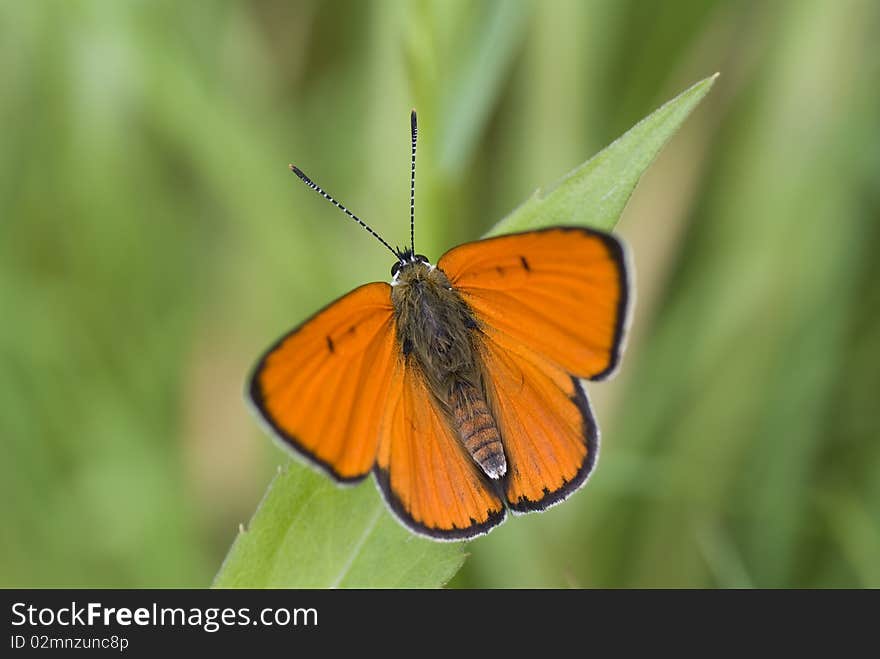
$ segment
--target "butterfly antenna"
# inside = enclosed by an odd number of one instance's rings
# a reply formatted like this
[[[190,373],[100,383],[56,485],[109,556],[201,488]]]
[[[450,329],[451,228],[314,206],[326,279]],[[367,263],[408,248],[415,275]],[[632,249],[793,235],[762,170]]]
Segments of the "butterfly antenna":
[[[393,253],[398,260],[401,260],[400,253],[396,250],[368,225],[350,211],[342,204],[328,194],[319,186],[313,182],[310,178],[294,165],[290,164],[289,168],[295,174],[310,188],[315,191],[354,220]]]
[[[414,108],[411,113],[411,183],[410,206],[411,234],[411,249],[413,254],[415,253],[414,240],[414,211],[415,189],[415,177],[416,155],[417,135],[418,135],[416,110]]]

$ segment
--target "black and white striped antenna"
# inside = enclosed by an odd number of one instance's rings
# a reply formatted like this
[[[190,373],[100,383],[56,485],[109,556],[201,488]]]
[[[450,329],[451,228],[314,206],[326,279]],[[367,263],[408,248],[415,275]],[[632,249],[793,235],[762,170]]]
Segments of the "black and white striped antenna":
[[[417,136],[418,134],[416,109],[411,110],[411,180],[410,209],[411,231],[411,248],[412,254],[415,254],[414,241],[414,212],[415,190],[415,177],[416,155]]]
[[[393,253],[398,260],[403,262],[400,253],[396,250],[368,225],[339,202],[327,193],[298,168],[290,163],[289,168],[295,174],[309,187],[334,205],[355,221],[372,235],[382,244]]]

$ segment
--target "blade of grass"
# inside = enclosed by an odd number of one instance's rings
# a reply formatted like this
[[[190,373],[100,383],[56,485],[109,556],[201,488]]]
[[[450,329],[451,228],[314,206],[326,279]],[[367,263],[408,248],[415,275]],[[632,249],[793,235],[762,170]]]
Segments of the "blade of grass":
[[[463,545],[435,542],[414,536],[389,516],[371,481],[352,488],[339,488],[323,475],[303,466],[292,463],[275,477],[247,529],[242,528],[214,582],[214,587],[296,587],[300,588],[371,587],[427,587],[443,585],[454,575],[464,561]]]
[[[561,224],[579,224],[609,231],[615,226],[640,177],[688,115],[713,86],[718,73],[697,83],[641,121],[626,133],[590,160],[576,168],[549,190],[537,189],[533,196],[493,227],[487,235],[495,235]]]

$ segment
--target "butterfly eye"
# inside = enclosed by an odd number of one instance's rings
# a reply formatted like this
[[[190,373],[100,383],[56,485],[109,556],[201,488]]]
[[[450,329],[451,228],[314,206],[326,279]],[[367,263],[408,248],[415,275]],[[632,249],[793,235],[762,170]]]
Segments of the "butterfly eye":
[[[398,272],[400,268],[400,262],[396,262],[392,265],[391,272],[392,277],[396,275]]]
[[[423,255],[416,255],[415,258],[418,261],[424,263],[428,263],[429,261],[427,257]]]

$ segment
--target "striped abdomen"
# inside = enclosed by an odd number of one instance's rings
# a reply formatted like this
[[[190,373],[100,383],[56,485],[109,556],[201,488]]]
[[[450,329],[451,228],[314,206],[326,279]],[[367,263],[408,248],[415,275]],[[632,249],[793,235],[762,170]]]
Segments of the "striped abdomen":
[[[503,476],[508,469],[498,428],[481,392],[471,384],[460,384],[453,391],[451,403],[456,431],[464,446],[475,461],[490,478],[497,479]]]

